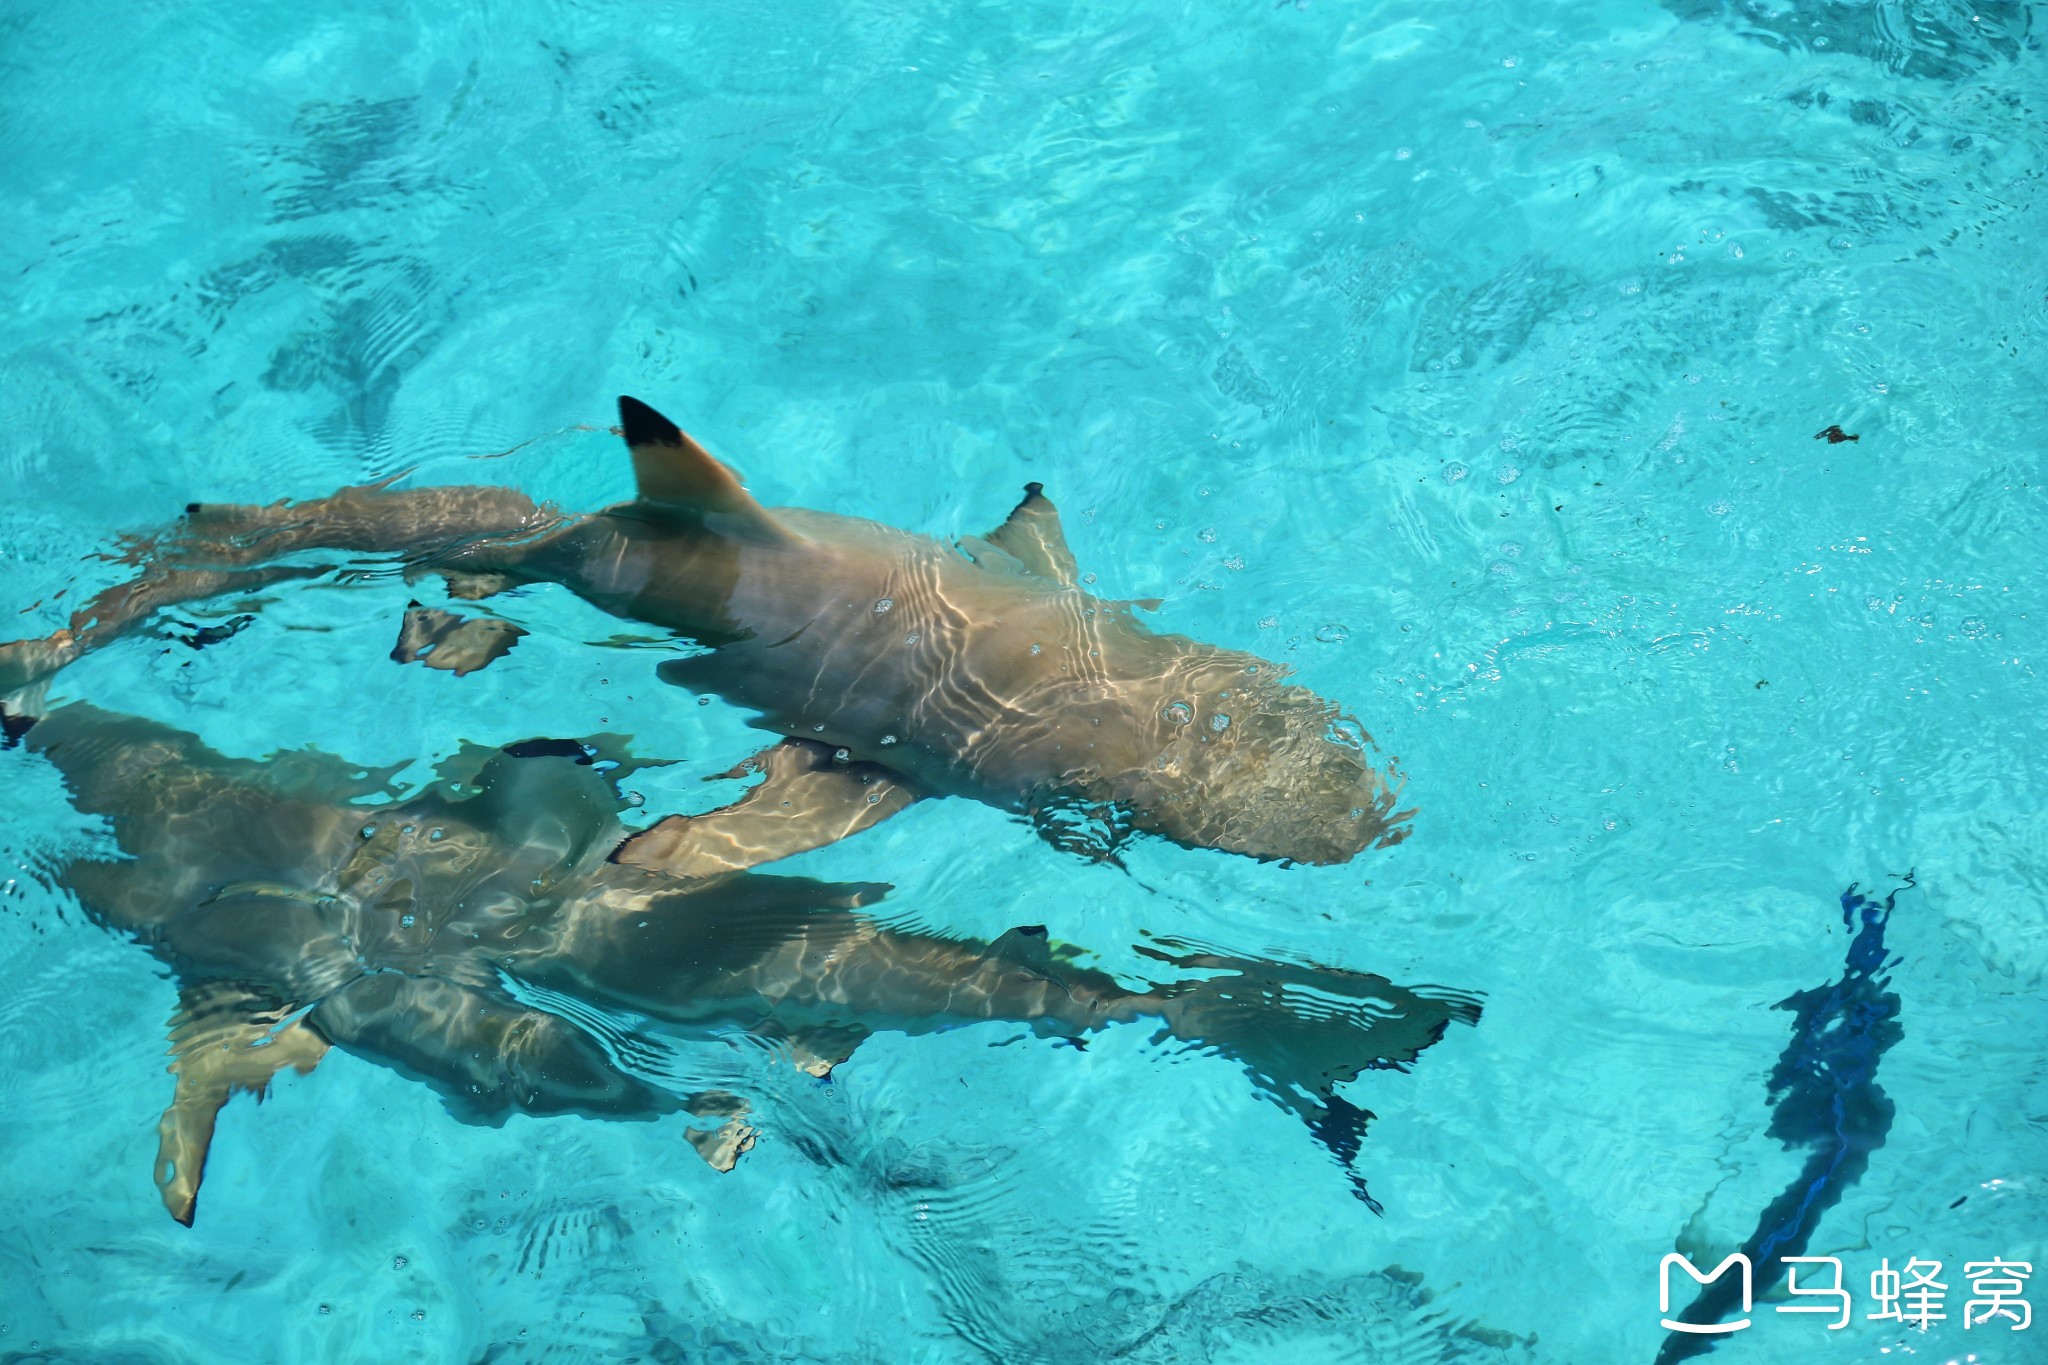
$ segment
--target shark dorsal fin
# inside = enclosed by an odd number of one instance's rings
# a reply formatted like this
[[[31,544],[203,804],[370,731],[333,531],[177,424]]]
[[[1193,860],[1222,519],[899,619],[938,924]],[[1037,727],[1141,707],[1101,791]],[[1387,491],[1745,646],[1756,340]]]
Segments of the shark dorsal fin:
[[[1003,960],[1021,967],[1034,975],[1049,976],[1056,968],[1047,931],[1044,925],[1015,926],[997,937],[984,952],[984,958]]]
[[[618,398],[622,434],[631,452],[640,503],[702,516],[716,515],[727,519],[731,527],[754,539],[791,540],[791,533],[772,517],[742,486],[732,470],[711,455],[658,411],[628,395]]]
[[[1041,484],[1033,482],[1026,485],[1024,497],[1001,526],[985,538],[1018,561],[1029,574],[1054,580],[1063,586],[1072,587],[1077,584],[1078,574],[1075,559],[1065,540],[1057,508],[1043,493]]]

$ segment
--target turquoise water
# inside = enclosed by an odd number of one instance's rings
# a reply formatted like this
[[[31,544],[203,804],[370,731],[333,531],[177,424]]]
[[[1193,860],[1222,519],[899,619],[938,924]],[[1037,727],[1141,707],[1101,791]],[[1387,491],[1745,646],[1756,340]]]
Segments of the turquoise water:
[[[86,557],[198,500],[274,501],[415,469],[415,482],[504,482],[587,509],[630,491],[610,397],[641,394],[742,468],[760,496],[950,536],[985,531],[1038,479],[1104,594],[1164,598],[1160,627],[1264,654],[1355,712],[1408,774],[1414,837],[1345,866],[1312,870],[1140,842],[1120,869],[1059,854],[994,808],[936,801],[778,870],[895,884],[891,912],[960,935],[1041,922],[1132,977],[1148,932],[1485,993],[1484,1019],[1344,1093],[1376,1114],[1357,1163],[1385,1214],[1367,1211],[1327,1153],[1220,1057],[1168,1053],[1124,1028],[1077,1052],[999,1025],[871,1041],[826,1084],[762,1068],[759,1147],[724,1177],[691,1156],[675,1126],[558,1118],[464,1127],[425,1086],[343,1054],[224,1111],[195,1228],[170,1223],[149,1180],[173,991],[153,961],[48,888],[49,867],[101,839],[46,765],[7,753],[0,981],[0,1360],[1642,1361],[1659,1351],[1658,1258],[1733,1251],[1806,1160],[1771,1134],[1766,1082],[1792,1035],[1782,1000],[1843,975],[1842,891],[1914,871],[1886,932],[1903,1036],[1877,1070],[1896,1117],[1809,1249],[1844,1260],[1858,1318],[1842,1332],[1768,1308],[1715,1354],[1732,1361],[2048,1360],[2042,1332],[1960,1327],[1965,1260],[2048,1261],[2048,860],[2041,731],[2043,436],[2048,423],[2048,133],[2038,4],[1335,4],[1236,6],[495,5],[466,8],[16,5],[0,18],[0,268],[10,307],[0,342],[0,601],[37,635],[122,570]],[[647,654],[591,647],[620,627],[562,591],[535,590],[515,654],[464,680],[387,661],[408,588],[390,575],[277,589],[249,631],[204,653],[134,637],[64,673],[57,691],[165,719],[242,755],[312,744],[363,763],[430,762],[458,744],[621,729],[682,763],[643,783],[650,811],[706,802],[698,782],[761,746],[739,715],[655,683]],[[1866,1318],[1868,1272],[1913,1256],[1946,1262],[1950,1318],[1925,1335]]]

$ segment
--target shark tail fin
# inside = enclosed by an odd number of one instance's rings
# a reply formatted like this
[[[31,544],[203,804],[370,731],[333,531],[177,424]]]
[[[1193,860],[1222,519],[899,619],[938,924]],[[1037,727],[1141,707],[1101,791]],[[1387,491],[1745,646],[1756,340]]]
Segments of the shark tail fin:
[[[237,987],[209,984],[185,987],[171,1021],[170,1037],[176,1086],[173,1101],[160,1120],[156,1179],[166,1207],[176,1221],[190,1227],[219,1111],[237,1091],[248,1091],[262,1099],[273,1076],[289,1066],[305,1074],[319,1062],[329,1044],[302,1022],[301,1014]]]
[[[735,473],[649,405],[626,395],[618,399],[622,434],[631,453],[640,503],[702,516],[719,515],[746,538],[769,542],[788,541],[796,538],[745,490]]]
[[[1455,1022],[1475,1024],[1482,1009],[1478,996],[1431,987],[1402,987],[1380,976],[1300,964],[1235,957],[1172,940],[1157,940],[1159,947],[1139,947],[1142,954],[1181,969],[1213,973],[1205,978],[1156,983],[1170,1037],[1235,1059],[1266,1095],[1303,1119],[1316,1139],[1342,1164],[1358,1198],[1380,1212],[1355,1164],[1365,1128],[1375,1115],[1337,1094],[1335,1088],[1369,1070],[1405,1070]]]

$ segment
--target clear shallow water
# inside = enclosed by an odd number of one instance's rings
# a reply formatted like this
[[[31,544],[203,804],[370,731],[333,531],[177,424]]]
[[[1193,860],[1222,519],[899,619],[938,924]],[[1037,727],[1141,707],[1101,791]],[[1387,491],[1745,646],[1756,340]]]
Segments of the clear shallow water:
[[[1858,1289],[1880,1256],[2043,1261],[2047,1094],[2039,609],[2048,291],[2039,7],[1680,4],[1164,8],[510,7],[453,12],[17,6],[0,22],[5,460],[0,597],[38,634],[117,570],[80,558],[198,498],[271,501],[418,467],[421,481],[500,481],[590,507],[630,486],[607,421],[612,393],[647,396],[740,466],[766,501],[831,508],[942,535],[981,532],[1042,479],[1103,592],[1168,598],[1160,626],[1268,654],[1351,707],[1409,773],[1415,837],[1341,869],[1279,868],[1152,843],[1121,872],[1060,856],[993,809],[933,802],[786,870],[895,883],[892,911],[959,934],[1040,921],[1130,974],[1142,934],[1164,932],[1488,993],[1484,1021],[1346,1093],[1378,1114],[1359,1161],[1386,1216],[1367,1213],[1325,1153],[1222,1059],[1166,1054],[1124,1029],[1077,1053],[996,1026],[868,1042],[829,1087],[762,1070],[763,1142],[730,1177],[705,1172],[670,1125],[536,1119],[465,1128],[424,1087],[343,1055],[225,1112],[196,1228],[171,1225],[149,1185],[171,985],[37,880],[92,831],[45,767],[6,755],[8,912],[0,921],[0,1351],[90,1359],[1649,1360],[1657,1350],[1656,1262],[1692,1222],[1695,1245],[1733,1248],[1804,1161],[1766,1133],[1765,1082],[1791,1032],[1772,1004],[1842,973],[1841,890],[1915,868],[1888,932],[1904,1034],[1877,1076],[1898,1110],[1885,1144],[1814,1237]],[[537,633],[492,670],[460,681],[385,660],[407,588],[391,579],[280,591],[252,630],[204,654],[133,639],[67,672],[63,691],[169,719],[236,753],[309,743],[368,762],[431,761],[457,743],[621,728],[686,761],[646,787],[650,809],[677,808],[760,741],[735,715],[656,684],[646,655],[589,648],[618,626],[558,592],[523,604]],[[1952,1319],[1927,1337],[1760,1314],[1726,1359],[2039,1358],[2039,1333],[1963,1332]]]

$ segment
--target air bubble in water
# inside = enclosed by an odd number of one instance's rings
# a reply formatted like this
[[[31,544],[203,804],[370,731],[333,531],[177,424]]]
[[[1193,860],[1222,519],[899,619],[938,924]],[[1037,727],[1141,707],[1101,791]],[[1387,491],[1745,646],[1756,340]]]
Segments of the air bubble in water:
[[[1219,733],[1226,730],[1231,722],[1231,718],[1226,714],[1220,713],[1212,717],[1210,724],[1212,730]]]
[[[894,607],[893,599],[885,597],[875,603],[873,609],[875,614],[885,614]]]
[[[1959,627],[1964,636],[1971,639],[1983,639],[1991,632],[1989,626],[1982,618],[1973,616],[1963,620]]]
[[[360,834],[363,839],[367,840],[373,838],[377,832],[377,825],[373,823],[369,823],[364,825],[361,829]]]
[[[892,734],[885,734],[879,739],[879,744],[886,746],[895,744],[898,738]]]
[[[832,756],[833,762],[840,764],[845,764],[849,762],[851,757],[849,748],[842,747],[835,750]]]
[[[1469,473],[1468,467],[1462,463],[1452,462],[1443,469],[1442,476],[1446,484],[1454,484],[1464,479]]]
[[[1192,707],[1182,701],[1173,701],[1164,708],[1164,718],[1178,727],[1191,723],[1194,714]]]
[[[1315,637],[1318,641],[1326,643],[1340,643],[1348,639],[1349,633],[1348,628],[1340,623],[1331,622],[1320,626],[1315,633]]]

